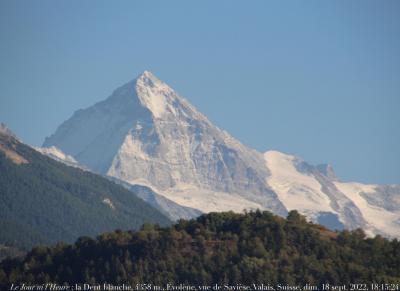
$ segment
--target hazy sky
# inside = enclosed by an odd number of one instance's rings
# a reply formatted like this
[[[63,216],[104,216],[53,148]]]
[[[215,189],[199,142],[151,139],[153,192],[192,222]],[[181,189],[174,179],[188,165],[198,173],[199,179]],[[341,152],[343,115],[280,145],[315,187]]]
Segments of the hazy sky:
[[[260,151],[274,149],[297,155],[312,163],[331,163],[342,180],[376,183],[400,183],[400,1],[52,1],[0,1],[0,119],[27,143],[37,146],[77,109],[87,107],[109,96],[115,88],[134,78],[145,68],[169,84],[220,127],[226,130],[245,144]]]

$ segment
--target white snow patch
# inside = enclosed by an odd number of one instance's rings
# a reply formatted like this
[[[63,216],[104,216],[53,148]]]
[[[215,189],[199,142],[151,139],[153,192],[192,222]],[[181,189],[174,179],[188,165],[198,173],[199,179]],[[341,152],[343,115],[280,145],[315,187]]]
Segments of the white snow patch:
[[[138,122],[135,127],[135,130],[138,131],[142,130],[143,128],[142,124],[139,122]]]
[[[71,156],[66,154],[56,147],[54,146],[50,146],[52,147],[35,147],[34,149],[43,154],[53,158],[57,160],[59,160],[72,164],[78,164],[78,162]]]
[[[148,155],[146,153],[143,149],[143,145],[139,140],[134,138],[131,134],[127,134],[123,143],[119,151],[119,155],[121,155],[121,158],[127,158],[127,157],[131,158],[133,157],[141,159],[146,160],[148,159]]]
[[[247,210],[266,209],[259,204],[246,199],[239,194],[214,191],[200,188],[190,184],[181,183],[167,190],[160,190],[145,179],[140,178],[129,181],[130,184],[135,185],[140,185],[145,186],[162,196],[163,196],[179,205],[188,207],[199,210],[204,213],[213,212],[233,211],[239,213]]]
[[[370,225],[372,229],[366,229],[369,235],[373,233],[373,229],[383,230],[387,233],[393,236],[398,236],[400,231],[399,226],[396,222],[400,217],[400,213],[392,212],[376,206],[371,205],[359,194],[364,193],[374,193],[375,191],[376,185],[366,185],[358,183],[348,183],[334,182],[335,186],[344,194],[351,200],[352,200],[361,212],[364,218]]]
[[[264,154],[264,156],[267,166],[270,171],[270,175],[266,179],[268,184],[275,192],[280,200],[289,211],[295,209],[303,213],[309,213],[325,211],[330,212],[336,212],[331,208],[329,198],[322,192],[320,183],[312,176],[301,173],[294,167],[294,162],[297,158],[295,156],[289,155],[276,151],[269,151]]]
[[[161,118],[167,110],[167,101],[165,97],[172,96],[173,90],[168,86],[164,83],[159,80],[149,72],[145,71],[137,80],[136,87],[137,94],[142,105],[148,108],[152,113],[155,118]]]
[[[218,192],[200,188],[190,185],[184,185],[182,184],[167,191],[161,192],[162,195],[178,204],[197,209],[205,213],[212,212],[234,211],[239,213],[245,210],[265,209],[262,206],[254,202],[248,200],[235,193]]]

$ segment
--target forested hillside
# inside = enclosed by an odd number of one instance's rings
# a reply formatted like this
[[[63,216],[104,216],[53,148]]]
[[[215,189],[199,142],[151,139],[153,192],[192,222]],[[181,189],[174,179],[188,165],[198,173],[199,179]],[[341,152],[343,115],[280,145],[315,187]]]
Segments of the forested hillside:
[[[93,284],[98,283],[147,283],[163,285],[184,283],[195,284],[210,284],[214,283],[227,284],[277,283],[294,284],[335,284],[380,282],[385,283],[400,283],[400,243],[396,240],[390,241],[379,236],[372,238],[366,238],[362,230],[335,232],[330,231],[321,226],[309,223],[295,211],[290,212],[286,220],[267,212],[256,211],[247,214],[223,213],[211,213],[189,221],[180,220],[175,226],[163,228],[147,224],[139,231],[117,231],[103,234],[94,239],[82,237],[73,245],[60,244],[54,247],[36,247],[22,260],[6,260],[0,264],[0,281],[3,287],[15,282],[41,283],[48,282],[68,283],[85,282]]]
[[[95,236],[103,232],[119,229],[138,229],[145,222],[157,223],[161,225],[166,225],[170,223],[168,218],[124,188],[98,175],[62,164],[42,155],[30,147],[20,142],[9,132],[4,130],[0,132],[0,245],[4,245],[0,248],[0,257],[8,253],[17,253],[12,247],[27,250],[38,244],[51,244],[60,241],[73,243],[80,235]]]

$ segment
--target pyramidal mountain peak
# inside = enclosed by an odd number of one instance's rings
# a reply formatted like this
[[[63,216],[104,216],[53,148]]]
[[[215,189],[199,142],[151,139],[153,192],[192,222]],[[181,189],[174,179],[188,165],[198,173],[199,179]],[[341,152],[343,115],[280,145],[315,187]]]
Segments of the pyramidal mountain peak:
[[[150,87],[168,87],[167,85],[158,78],[152,73],[149,71],[145,70],[134,79],[133,82],[137,84],[139,86]]]
[[[142,77],[149,78],[156,78],[153,73],[147,70],[144,70],[138,77],[138,78]]]
[[[155,118],[162,118],[166,114],[175,114],[174,109],[172,105],[175,101],[179,99],[178,95],[167,85],[161,81],[148,71],[144,71],[136,80],[136,84],[135,86],[137,95],[142,105],[149,109]]]
[[[141,107],[146,111],[147,109],[153,118],[162,119],[178,118],[177,119],[193,118],[193,117],[202,119],[207,122],[209,122],[206,117],[199,112],[184,98],[176,93],[169,85],[162,81],[149,71],[145,70],[139,75],[131,81],[116,89],[106,100],[99,102],[100,104],[106,103],[108,107],[115,107],[122,106],[121,111],[124,109],[131,110]]]
[[[314,166],[293,155],[289,155],[276,151],[269,151],[264,154],[247,147],[226,132],[213,125],[209,120],[185,99],[177,94],[172,88],[148,71],[144,71],[135,79],[118,88],[106,99],[88,108],[76,111],[69,119],[59,126],[55,133],[45,140],[43,147],[55,147],[82,165],[95,172],[112,177],[130,185],[140,185],[149,187],[155,192],[176,204],[203,212],[217,211],[263,209],[282,215],[293,209],[297,209],[311,220],[335,229],[361,227],[369,234],[382,234],[388,236],[400,236],[400,203],[395,199],[400,192],[400,186],[365,185],[358,183],[343,183],[338,180],[331,166],[327,165]]]

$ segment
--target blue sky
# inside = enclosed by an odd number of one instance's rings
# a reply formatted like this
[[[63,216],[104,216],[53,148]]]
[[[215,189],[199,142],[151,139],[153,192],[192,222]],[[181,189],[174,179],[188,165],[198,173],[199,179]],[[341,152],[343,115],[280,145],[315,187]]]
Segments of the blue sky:
[[[14,1],[1,0],[0,5],[0,118],[28,144],[38,145],[77,109],[87,107],[109,96],[115,88],[132,79],[146,68],[165,81],[206,115],[218,126],[226,130],[245,144],[260,151],[274,149],[297,155],[312,163],[331,163],[342,180],[375,183],[400,183],[400,1],[392,1]]]

